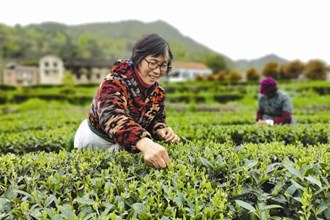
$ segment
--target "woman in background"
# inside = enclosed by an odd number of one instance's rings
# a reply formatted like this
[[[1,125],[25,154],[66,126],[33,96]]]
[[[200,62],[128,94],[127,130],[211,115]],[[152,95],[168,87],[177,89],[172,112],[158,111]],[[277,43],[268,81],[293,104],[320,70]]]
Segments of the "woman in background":
[[[260,84],[260,88],[259,105],[256,116],[256,123],[259,125],[287,124],[293,123],[292,114],[292,109],[293,111],[291,100],[289,96],[284,91],[278,90],[277,83],[274,79],[269,77],[262,80]]]

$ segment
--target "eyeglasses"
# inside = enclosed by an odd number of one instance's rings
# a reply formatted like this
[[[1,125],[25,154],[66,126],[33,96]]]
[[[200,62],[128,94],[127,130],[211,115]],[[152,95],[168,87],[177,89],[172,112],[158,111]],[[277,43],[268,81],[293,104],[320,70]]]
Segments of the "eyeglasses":
[[[166,63],[161,64],[157,64],[159,63],[153,61],[149,61],[145,59],[144,60],[148,63],[148,67],[153,70],[159,68],[160,68],[160,72],[163,74],[169,72],[171,70],[171,66]]]

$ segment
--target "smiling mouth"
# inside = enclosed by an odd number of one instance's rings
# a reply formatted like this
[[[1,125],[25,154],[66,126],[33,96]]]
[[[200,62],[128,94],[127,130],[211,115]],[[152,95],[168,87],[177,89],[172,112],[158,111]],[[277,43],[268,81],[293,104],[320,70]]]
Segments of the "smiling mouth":
[[[149,75],[150,78],[154,80],[155,80],[159,79],[159,77],[154,75]]]

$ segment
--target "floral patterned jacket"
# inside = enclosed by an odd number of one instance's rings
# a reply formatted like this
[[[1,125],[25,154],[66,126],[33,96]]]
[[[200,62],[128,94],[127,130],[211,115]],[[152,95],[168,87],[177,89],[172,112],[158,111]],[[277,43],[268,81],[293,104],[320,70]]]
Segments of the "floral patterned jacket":
[[[144,83],[140,77],[139,73],[130,60],[118,60],[113,65],[110,72],[102,82],[99,87],[91,105],[89,113],[89,122],[97,131],[103,135],[108,135],[111,141],[118,143],[123,148],[131,152],[139,152],[135,145],[141,139],[145,137],[159,139],[156,134],[156,130],[166,127],[165,118],[165,91],[157,82],[150,86]]]

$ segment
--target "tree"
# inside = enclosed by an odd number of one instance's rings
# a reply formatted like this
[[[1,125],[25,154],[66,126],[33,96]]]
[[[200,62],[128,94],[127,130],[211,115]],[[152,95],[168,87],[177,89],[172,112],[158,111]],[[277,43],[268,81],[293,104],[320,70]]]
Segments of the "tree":
[[[220,81],[226,81],[228,79],[228,75],[230,75],[226,72],[228,71],[222,70],[220,72],[216,74],[217,76],[217,80]]]
[[[227,65],[223,56],[217,54],[215,55],[211,55],[206,58],[204,63],[205,63],[206,67],[207,65],[211,70],[212,68],[213,73],[217,73],[223,70],[227,71],[228,69]]]
[[[70,38],[67,33],[63,33],[65,39],[64,42],[59,45],[59,56],[64,58],[68,58],[77,57],[78,52],[79,50],[79,46],[74,44],[72,40]]]
[[[242,74],[241,76],[240,72],[236,71],[231,71],[229,74],[228,79],[232,82],[236,82],[242,79]]]
[[[97,37],[89,33],[84,33],[80,35],[78,40],[79,44],[79,52],[78,56],[85,58],[101,58],[103,57],[103,53],[102,48],[98,43],[99,41]]]
[[[267,77],[271,77],[275,79],[279,79],[280,78],[279,65],[277,62],[271,61],[267,63],[266,64],[262,72],[262,75]]]
[[[305,66],[306,65],[302,62],[298,60],[295,60],[286,64],[282,65],[281,69],[281,73],[282,79],[297,79],[304,70]]]
[[[74,79],[73,74],[69,71],[65,71],[62,81],[63,84],[67,87],[72,87],[74,84]]]
[[[325,62],[321,61],[322,60],[314,59],[316,60],[311,60],[307,63],[305,67],[304,74],[305,75],[307,79],[316,80],[325,80],[328,69]]]
[[[256,69],[257,68],[251,67],[253,68],[248,69],[246,73],[247,74],[246,76],[248,81],[258,81],[260,79],[260,75]]]

